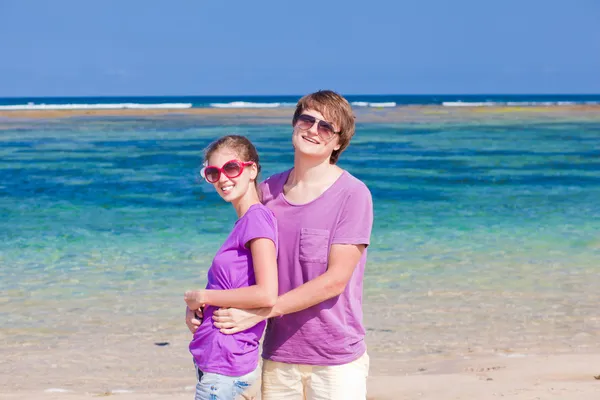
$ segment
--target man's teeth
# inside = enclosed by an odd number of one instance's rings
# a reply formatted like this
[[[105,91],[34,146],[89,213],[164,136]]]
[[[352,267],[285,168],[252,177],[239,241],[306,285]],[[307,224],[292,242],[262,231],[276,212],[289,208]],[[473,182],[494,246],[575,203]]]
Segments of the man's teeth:
[[[231,190],[233,187],[233,185],[229,185],[221,187],[221,189],[223,192],[227,192]]]
[[[312,143],[317,144],[319,143],[314,140],[310,138],[306,137],[304,137],[304,139]]]

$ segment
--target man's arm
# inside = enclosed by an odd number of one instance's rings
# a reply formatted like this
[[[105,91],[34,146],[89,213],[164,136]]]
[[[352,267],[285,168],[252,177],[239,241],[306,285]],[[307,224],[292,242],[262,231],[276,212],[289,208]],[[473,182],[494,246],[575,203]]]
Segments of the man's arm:
[[[366,247],[365,245],[345,245],[335,244],[331,246],[327,271],[316,278],[286,293],[279,297],[269,313],[268,318],[289,314],[303,310],[337,296],[343,293]]]
[[[213,317],[215,327],[220,328],[223,333],[232,334],[242,331],[266,319],[296,312],[306,309],[343,293],[366,248],[365,244],[357,245],[335,244],[331,246],[327,271],[316,278],[280,296],[273,307],[250,310],[222,309],[215,311]]]

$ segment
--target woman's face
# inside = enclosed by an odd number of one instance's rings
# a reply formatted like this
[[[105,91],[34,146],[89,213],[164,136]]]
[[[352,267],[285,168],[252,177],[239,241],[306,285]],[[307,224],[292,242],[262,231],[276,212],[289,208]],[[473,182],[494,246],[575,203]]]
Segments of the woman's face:
[[[228,149],[219,149],[211,154],[208,160],[208,166],[205,170],[210,167],[216,167],[221,170],[218,173],[218,180],[212,183],[213,186],[219,195],[227,202],[235,202],[244,196],[247,192],[250,185],[254,184],[257,174],[257,169],[254,163],[246,163],[234,152]]]

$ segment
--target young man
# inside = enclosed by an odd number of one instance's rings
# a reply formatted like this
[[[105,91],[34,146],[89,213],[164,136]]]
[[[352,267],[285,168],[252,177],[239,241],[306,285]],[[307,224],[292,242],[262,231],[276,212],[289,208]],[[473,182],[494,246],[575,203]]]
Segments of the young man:
[[[262,201],[277,217],[280,244],[278,256],[279,297],[274,307],[254,310],[220,309],[213,316],[214,323],[225,335],[240,332],[264,320],[269,319],[263,346],[262,399],[365,399],[369,360],[366,351],[362,304],[362,285],[373,220],[373,206],[370,192],[364,183],[336,165],[339,156],[348,145],[356,129],[350,103],[333,91],[320,91],[303,97],[298,103],[293,119],[294,168],[271,177],[261,184]],[[198,322],[188,310],[186,322],[193,332]]]

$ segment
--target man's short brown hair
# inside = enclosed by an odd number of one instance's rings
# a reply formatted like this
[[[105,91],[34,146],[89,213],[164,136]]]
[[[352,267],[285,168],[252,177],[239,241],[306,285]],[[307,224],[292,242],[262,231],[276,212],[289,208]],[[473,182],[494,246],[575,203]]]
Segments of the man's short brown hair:
[[[355,132],[355,118],[349,103],[344,97],[335,92],[328,90],[322,90],[304,96],[298,101],[292,123],[294,127],[298,118],[304,111],[309,109],[317,111],[323,115],[327,121],[333,123],[335,128],[339,133],[339,141],[340,149],[334,150],[330,158],[330,164],[336,164],[340,155],[347,147]]]

